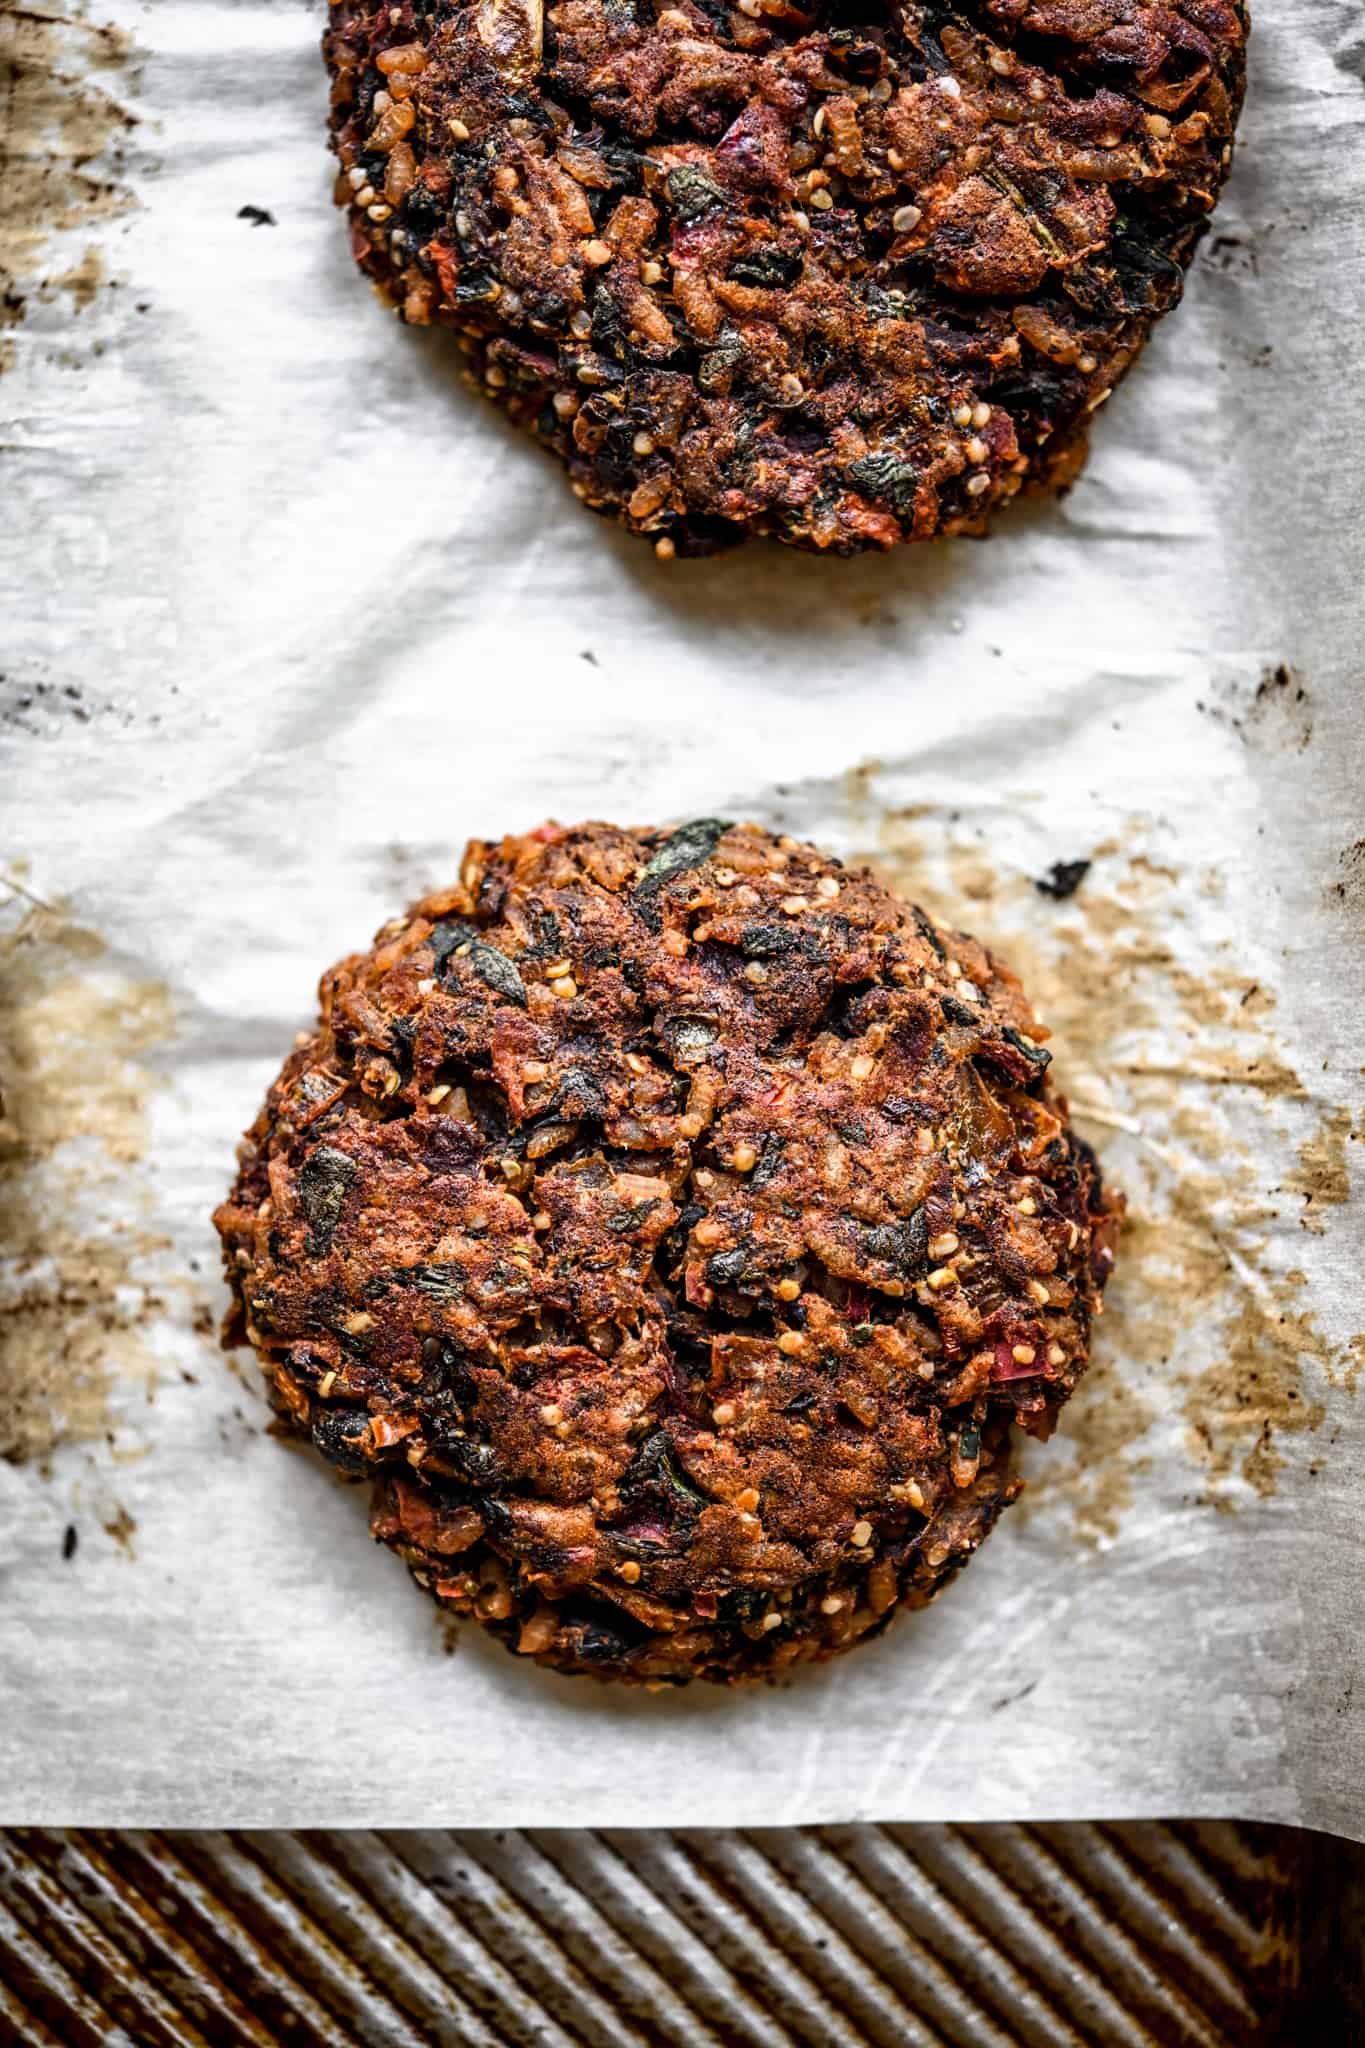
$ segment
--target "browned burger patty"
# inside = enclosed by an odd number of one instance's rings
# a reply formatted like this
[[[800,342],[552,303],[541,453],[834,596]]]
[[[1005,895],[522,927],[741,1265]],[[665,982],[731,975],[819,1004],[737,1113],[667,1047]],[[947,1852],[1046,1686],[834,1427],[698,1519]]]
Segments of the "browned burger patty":
[[[971,938],[939,928],[872,878],[793,840],[707,818],[667,834],[594,824],[469,845],[457,885],[424,900],[322,978],[320,1027],[287,1060],[251,1132],[234,1192],[216,1216],[236,1305],[226,1335],[255,1345],[281,1416],[345,1471],[374,1476],[373,1528],[441,1604],[559,1669],[643,1681],[748,1679],[838,1652],[930,1598],[978,1545],[1018,1487],[1009,1470],[1012,1425],[1045,1437],[1085,1366],[1120,1210],[1048,1085],[1041,1031],[1013,975]]]
[[[1227,173],[1244,81],[1246,17],[1239,0],[910,0],[898,9],[828,0],[650,0],[338,0],[324,42],[333,78],[333,134],[356,260],[411,324],[448,323],[465,338],[472,380],[559,455],[586,504],[655,539],[660,554],[705,552],[754,532],[840,553],[984,529],[994,507],[1031,480],[1056,488],[1081,465],[1088,421],[1181,293],[1184,271]]]

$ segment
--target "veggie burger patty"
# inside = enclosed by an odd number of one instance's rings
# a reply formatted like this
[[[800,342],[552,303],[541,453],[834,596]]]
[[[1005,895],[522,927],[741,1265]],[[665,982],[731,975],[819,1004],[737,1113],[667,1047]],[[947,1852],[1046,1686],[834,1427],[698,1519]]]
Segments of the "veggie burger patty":
[[[754,533],[838,553],[985,529],[993,509],[1027,484],[1064,485],[1084,460],[1087,424],[1179,293],[1198,237],[1227,174],[1244,82],[1246,19],[1240,0],[915,0],[898,7],[835,0],[337,0],[324,41],[333,81],[332,130],[355,259],[408,323],[453,325],[468,352],[470,380],[560,456],[585,504],[652,538],[660,555],[703,553]]]
[[[1050,1086],[1042,1032],[1013,974],[970,937],[940,927],[869,874],[759,827],[703,818],[666,833],[588,824],[469,844],[456,884],[422,901],[322,977],[319,1025],[288,1057],[248,1137],[233,1193],[216,1214],[234,1303],[226,1339],[254,1345],[282,1419],[343,1471],[373,1480],[372,1528],[447,1611],[476,1618],[513,1648],[559,1669],[648,1683],[749,1679],[843,1651],[931,1598],[979,1545],[1012,1495],[1015,1426],[1043,1438],[1085,1367],[1121,1211]]]

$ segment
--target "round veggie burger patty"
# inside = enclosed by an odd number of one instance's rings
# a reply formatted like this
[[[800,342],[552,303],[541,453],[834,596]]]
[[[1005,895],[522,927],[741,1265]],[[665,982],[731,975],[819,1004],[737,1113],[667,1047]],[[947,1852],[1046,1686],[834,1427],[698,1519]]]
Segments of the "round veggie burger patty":
[[[1227,173],[1244,82],[1246,19],[1240,0],[916,0],[896,8],[829,0],[437,0],[334,0],[324,46],[333,79],[333,135],[356,260],[408,323],[453,325],[464,339],[471,380],[560,456],[582,501],[653,539],[660,555],[707,552],[754,532],[838,553],[985,529],[992,510],[1029,481],[1060,488],[1083,463],[1087,423],[1181,291],[1185,269]]]
[[[234,1191],[216,1215],[235,1303],[225,1338],[255,1346],[281,1417],[345,1472],[373,1478],[372,1528],[447,1611],[474,1616],[516,1650],[563,1670],[645,1682],[749,1679],[842,1651],[933,1596],[978,1546],[1019,1487],[1009,1468],[1014,1426],[1044,1438],[1084,1369],[1121,1210],[1048,1083],[1043,1034],[1014,976],[972,938],[939,927],[868,873],[757,827],[704,818],[667,833],[591,824],[469,844],[457,884],[422,901],[322,978],[320,1025],[287,1059],[248,1138]]]

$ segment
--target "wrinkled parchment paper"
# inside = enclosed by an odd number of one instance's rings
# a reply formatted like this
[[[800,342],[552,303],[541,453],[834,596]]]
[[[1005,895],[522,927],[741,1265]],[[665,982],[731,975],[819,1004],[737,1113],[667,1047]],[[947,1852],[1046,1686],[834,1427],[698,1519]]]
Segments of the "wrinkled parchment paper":
[[[1238,167],[1185,301],[1098,421],[1093,465],[1063,506],[1015,508],[992,539],[843,564],[763,549],[672,567],[579,509],[551,464],[458,386],[450,346],[392,323],[355,275],[329,197],[318,8],[276,0],[93,0],[85,20],[38,0],[5,28],[17,59],[4,242],[18,281],[0,338],[3,779],[0,1486],[0,1821],[150,1824],[654,1824],[1186,1814],[1258,1815],[1365,1835],[1365,1680],[1361,1680],[1362,1288],[1365,828],[1359,700],[1365,356],[1365,42],[1354,0],[1263,0]],[[230,1179],[233,1147],[330,963],[454,865],[464,835],[588,815],[644,820],[750,814],[861,855],[1015,960],[1056,1033],[1057,1072],[1133,1209],[1091,1376],[1053,1443],[1028,1453],[1029,1493],[942,1604],[849,1658],[768,1692],[633,1696],[536,1672],[467,1629],[457,1641],[365,1532],[363,1494],[272,1438],[252,1362],[215,1349],[222,1298],[208,1213]],[[1055,863],[1089,859],[1073,896],[1040,892]]]

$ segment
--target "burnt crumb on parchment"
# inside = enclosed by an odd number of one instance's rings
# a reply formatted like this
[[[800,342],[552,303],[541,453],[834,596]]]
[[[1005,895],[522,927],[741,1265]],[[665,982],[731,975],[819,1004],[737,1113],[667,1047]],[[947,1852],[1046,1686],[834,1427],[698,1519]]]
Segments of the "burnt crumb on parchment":
[[[0,727],[40,737],[51,736],[72,725],[87,725],[95,719],[116,718],[124,727],[133,723],[133,713],[109,700],[94,697],[84,688],[75,684],[59,684],[40,679],[25,679],[0,671]]]
[[[52,680],[32,673],[17,674],[0,670],[0,728],[50,740],[57,739],[81,726],[112,723],[126,730],[138,725],[154,730],[163,724],[162,714],[94,693],[86,686]],[[179,683],[167,683],[166,694],[173,699],[181,694]]]
[[[1341,852],[1338,863],[1340,874],[1329,884],[1329,895],[1337,901],[1343,903],[1365,898],[1365,837],[1361,837]]]
[[[252,227],[273,226],[277,224],[275,216],[269,210],[253,204],[247,204],[239,207],[236,218],[251,222]]]
[[[409,324],[454,327],[469,357],[468,379],[560,457],[582,502],[652,539],[660,556],[707,553],[755,533],[839,554],[986,529],[991,513],[1026,485],[1062,489],[1084,463],[1088,423],[1182,291],[1184,274],[1227,174],[1243,89],[1246,23],[1239,0],[1207,0],[1183,12],[1138,0],[977,0],[957,9],[923,0],[889,11],[749,0],[731,8],[690,0],[649,11],[602,0],[485,0],[459,8],[443,0],[342,0],[331,8],[323,44],[332,79],[332,131],[355,260]]]
[[[1045,1437],[1086,1366],[1121,1209],[1052,1092],[1042,1031],[1013,974],[975,942],[797,840],[705,817],[660,833],[557,825],[467,850],[457,884],[426,898],[322,978],[320,1026],[288,1058],[246,1143],[236,1187],[216,1216],[235,1304],[225,1338],[255,1347],[281,1421],[344,1473],[373,1479],[372,1528],[449,1614],[474,1616],[515,1649],[558,1669],[647,1683],[771,1676],[879,1633],[899,1607],[921,1607],[966,1562],[1016,1491],[1010,1456],[1017,1431]]]
[[[1236,234],[1218,234],[1210,237],[1205,260],[1210,268],[1224,273],[1256,275],[1258,267],[1254,246],[1249,244],[1244,236]]]
[[[1260,706],[1277,697],[1302,704],[1306,697],[1306,692],[1295,670],[1288,663],[1280,663],[1262,673],[1255,692],[1254,703]]]
[[[1085,1542],[1113,1541],[1156,1461],[1187,1474],[1188,1498],[1227,1513],[1276,1491],[1285,1464],[1307,1465],[1307,1449],[1325,1419],[1324,1391],[1352,1393],[1365,1366],[1365,1330],[1342,1340],[1324,1329],[1304,1266],[1314,1238],[1340,1228],[1365,1126],[1333,1093],[1348,1084],[1293,1062],[1277,1027],[1277,992],[1260,962],[1249,972],[1237,927],[1216,912],[1223,878],[1161,857],[1162,835],[1153,818],[1135,814],[1095,847],[1085,887],[1062,906],[1040,905],[1033,879],[992,856],[989,829],[925,804],[890,809],[876,802],[876,763],[849,782],[856,841],[893,885],[936,907],[969,898],[974,925],[1014,960],[1048,1023],[1072,1118],[1084,1135],[1100,1136],[1127,1197],[1118,1284],[1106,1294],[1102,1352],[1069,1407],[1066,1428],[1030,1473],[1018,1513],[1062,1517]],[[1192,939],[1190,903],[1206,905],[1208,924]]]
[[[1212,233],[1200,261],[1211,270],[1234,280],[1251,279],[1260,276],[1262,254],[1278,238],[1304,230],[1307,220],[1265,221],[1247,229]]]
[[[78,1547],[78,1531],[76,1525],[68,1524],[65,1529],[62,1542],[62,1556],[65,1561],[69,1561],[74,1558]]]
[[[1090,870],[1092,863],[1089,858],[1080,858],[1075,860],[1054,862],[1045,876],[1036,879],[1034,886],[1042,894],[1059,901],[1067,899],[1074,895]]]

